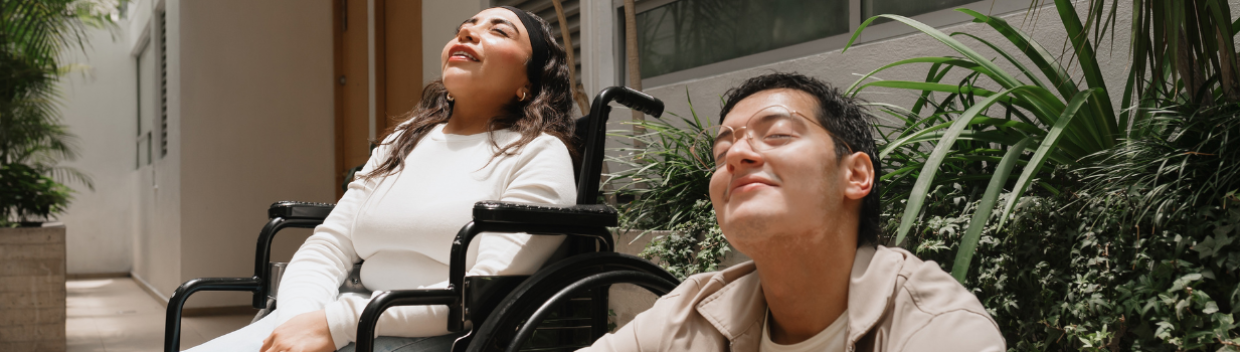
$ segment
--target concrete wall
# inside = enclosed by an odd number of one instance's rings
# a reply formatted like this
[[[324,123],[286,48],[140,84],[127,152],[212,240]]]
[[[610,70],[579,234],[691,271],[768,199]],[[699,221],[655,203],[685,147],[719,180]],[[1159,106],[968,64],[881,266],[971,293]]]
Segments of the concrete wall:
[[[129,103],[139,105],[139,115],[145,128],[156,137],[152,139],[154,155],[150,164],[142,159],[132,178],[133,191],[130,201],[134,208],[132,240],[133,252],[133,277],[163,298],[168,297],[182,281],[179,275],[181,264],[179,257],[181,246],[181,172],[180,85],[180,50],[179,1],[140,0],[132,4],[130,35],[134,37],[129,58],[131,64],[141,63],[140,72],[135,73],[135,78],[141,78],[141,91]],[[160,60],[165,60],[167,68],[166,82],[162,83],[167,95],[167,137],[168,150],[166,155],[159,151],[161,107]],[[166,49],[160,46],[160,26],[158,13],[165,12]],[[135,116],[127,122],[132,128]],[[128,153],[135,153],[131,142]],[[135,160],[132,154],[128,160]]]
[[[67,272],[71,274],[94,273],[125,273],[132,269],[131,234],[133,230],[133,208],[130,200],[133,194],[134,148],[136,106],[133,102],[136,87],[134,62],[129,56],[130,42],[127,21],[121,21],[115,28],[89,30],[87,40],[89,44],[86,50],[71,50],[66,52],[62,62],[80,64],[79,69],[62,78],[58,88],[64,103],[60,110],[63,121],[78,138],[79,158],[63,164],[90,175],[94,183],[94,191],[79,183],[68,183],[76,192],[68,210],[58,219],[66,224]]]
[[[798,72],[822,79],[842,89],[847,88],[863,75],[881,66],[903,59],[926,56],[961,56],[937,41],[919,32],[912,34],[855,45],[845,53],[838,49],[794,59],[708,77],[654,87],[647,87],[644,91],[664,100],[667,110],[686,116],[689,111],[686,94],[694,101],[699,116],[711,116],[716,123],[721,106],[719,97],[728,89],[738,85],[748,78],[771,72]],[[1119,2],[1118,7],[1114,47],[1109,40],[1095,46],[1114,108],[1119,111],[1125,80],[1129,71],[1128,46],[1130,22],[1132,15],[1131,2]],[[1065,46],[1066,33],[1053,6],[1043,6],[1031,17],[1023,10],[1012,12],[1001,16],[1009,23],[1020,28],[1057,56]],[[1006,51],[1018,57],[1024,57],[1006,39],[985,24],[965,23],[938,28],[944,33],[967,32],[997,44]],[[872,102],[894,103],[901,106],[908,106],[917,98],[914,91],[870,88],[860,95]],[[886,80],[923,80],[930,65],[910,65],[881,73],[876,77]],[[960,41],[987,57],[999,58],[997,63],[1008,72],[1019,76],[1019,70],[984,45],[967,37],[957,36]],[[898,23],[886,23],[866,29],[865,32],[889,32],[908,26]],[[1080,77],[1079,65],[1074,64],[1068,68],[1075,76]],[[1240,15],[1240,6],[1232,6],[1232,19]],[[1035,69],[1031,62],[1021,59],[1025,66]],[[1086,11],[1083,4],[1078,10],[1082,17]],[[1039,73],[1039,78],[1049,84]]]
[[[0,351],[66,351],[66,330],[65,229],[62,225],[37,228],[0,228],[0,260],[5,264],[0,267]]]
[[[334,176],[332,171],[334,158],[331,5],[329,0],[306,1],[290,0],[257,2],[232,0],[228,1],[184,1],[179,3],[180,112],[181,200],[181,240],[179,281],[204,276],[247,276],[252,274],[255,238],[266,218],[266,208],[276,200],[334,202]],[[248,302],[247,294],[196,297],[192,305],[239,305]],[[165,295],[175,289],[177,283],[156,285]],[[286,246],[299,246],[301,241],[280,241]]]
[[[666,101],[668,110],[685,116],[689,112],[686,94],[694,101],[699,116],[708,116],[717,124],[721,107],[720,98],[729,88],[737,86],[746,79],[771,72],[797,72],[821,79],[841,89],[846,89],[863,75],[881,66],[903,59],[927,56],[961,56],[938,41],[919,33],[855,45],[845,53],[838,49],[795,59],[688,81],[648,88],[644,91]],[[1036,23],[1022,25],[1022,29],[1031,33],[1033,38],[1052,50],[1062,49],[1065,35],[1057,15],[1051,7],[1049,12],[1044,9]],[[915,92],[878,89],[866,89],[861,96],[873,102],[883,102],[906,106],[916,99]],[[1124,49],[1116,47],[1113,61],[1103,53],[1100,61],[1111,80],[1107,83],[1122,91],[1124,76],[1115,73],[1125,72],[1126,64]],[[976,35],[994,43],[1006,43],[1005,39],[986,25],[969,23],[938,28],[945,33],[964,32]],[[878,77],[885,80],[923,80],[929,65],[919,66],[911,65],[882,72]],[[993,51],[970,39],[958,39],[989,57],[998,57]],[[1012,25],[1020,25],[1025,15],[1022,10],[1004,16]],[[904,25],[900,23],[887,23],[866,29],[865,32],[877,32]],[[1122,9],[1118,17],[1122,21],[1130,16],[1128,9]],[[1001,61],[1000,67],[1017,72],[1011,65]],[[1130,28],[1126,24],[1118,24],[1118,28]],[[999,45],[1010,51],[1011,45]]]

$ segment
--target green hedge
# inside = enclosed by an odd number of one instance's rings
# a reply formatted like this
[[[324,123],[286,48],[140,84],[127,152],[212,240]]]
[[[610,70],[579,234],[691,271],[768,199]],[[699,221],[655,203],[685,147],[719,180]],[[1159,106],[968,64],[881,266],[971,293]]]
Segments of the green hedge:
[[[1091,156],[1076,168],[1061,167],[1048,175],[1058,184],[1076,184],[1056,194],[1048,192],[1023,197],[1003,229],[996,232],[997,215],[988,219],[971,265],[977,270],[964,280],[1000,325],[1010,347],[1015,350],[1039,350],[1176,351],[1181,350],[1240,351],[1240,334],[1234,317],[1240,312],[1240,177],[1240,102],[1197,108],[1163,106],[1151,128],[1161,131]],[[924,259],[935,260],[949,270],[962,234],[978,204],[974,185],[951,184],[933,189],[926,215],[915,226],[906,246]],[[891,222],[902,207],[895,201],[885,204]],[[895,230],[888,223],[888,237]]]

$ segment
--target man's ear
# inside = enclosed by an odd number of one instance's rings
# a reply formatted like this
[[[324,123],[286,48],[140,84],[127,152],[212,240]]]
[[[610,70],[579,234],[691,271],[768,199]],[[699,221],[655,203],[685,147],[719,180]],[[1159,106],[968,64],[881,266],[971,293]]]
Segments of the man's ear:
[[[868,154],[861,152],[855,152],[850,155],[845,155],[842,165],[845,168],[843,176],[846,183],[845,192],[845,197],[849,199],[860,200],[869,194],[873,190],[873,186],[875,172],[872,160]]]

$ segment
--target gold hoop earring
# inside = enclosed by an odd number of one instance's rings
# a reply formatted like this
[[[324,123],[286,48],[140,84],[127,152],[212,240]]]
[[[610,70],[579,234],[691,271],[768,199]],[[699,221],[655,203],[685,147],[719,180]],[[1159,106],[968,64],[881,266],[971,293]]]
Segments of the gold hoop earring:
[[[452,102],[454,101],[454,97],[449,93],[447,93],[446,96],[447,101]]]
[[[527,92],[524,92],[523,90],[521,98],[518,101],[522,102],[526,100],[527,98]]]

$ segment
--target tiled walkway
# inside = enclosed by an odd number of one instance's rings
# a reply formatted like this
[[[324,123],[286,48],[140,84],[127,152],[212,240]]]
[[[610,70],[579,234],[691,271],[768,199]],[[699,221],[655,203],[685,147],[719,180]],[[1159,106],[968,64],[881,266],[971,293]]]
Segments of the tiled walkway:
[[[67,352],[81,352],[158,351],[162,349],[165,314],[164,306],[145,292],[130,277],[109,279],[73,280],[67,281],[66,313],[67,317],[66,326]],[[226,316],[192,317],[183,319],[182,348],[192,347],[246,325],[252,318],[251,314]]]

